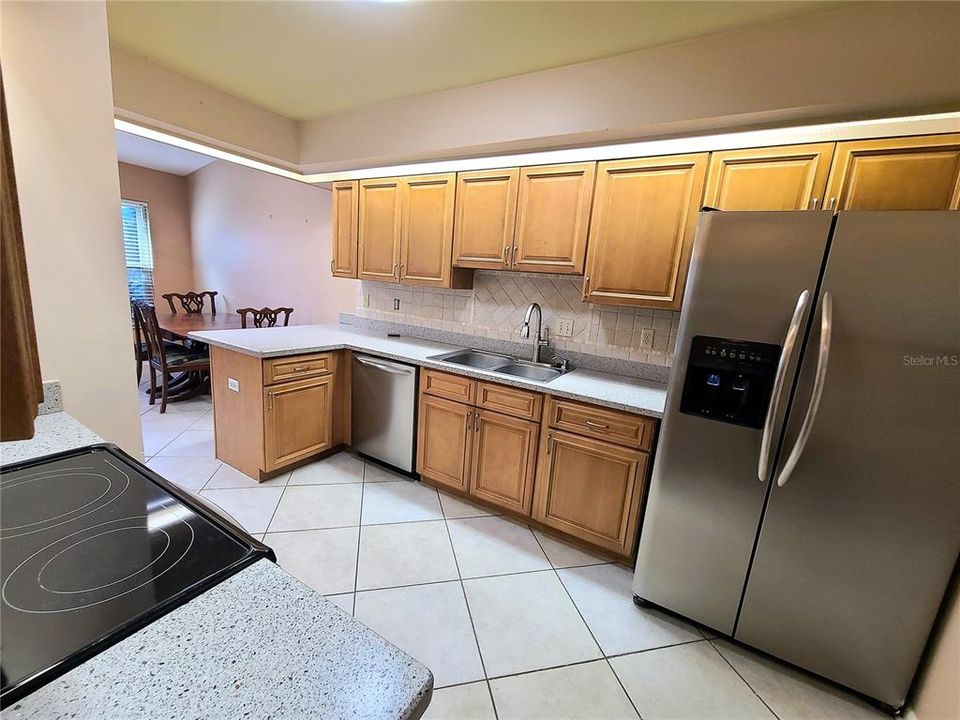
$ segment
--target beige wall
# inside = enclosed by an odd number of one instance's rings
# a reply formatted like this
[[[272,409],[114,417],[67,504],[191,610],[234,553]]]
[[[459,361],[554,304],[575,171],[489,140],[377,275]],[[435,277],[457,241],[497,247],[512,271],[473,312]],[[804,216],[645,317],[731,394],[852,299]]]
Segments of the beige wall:
[[[0,8],[0,46],[29,275],[43,378],[61,381],[65,409],[104,438],[139,456],[142,452],[119,208],[120,197],[112,120],[112,104],[105,3],[3,2]]]
[[[857,119],[960,107],[960,3],[869,3],[863,5],[726,33],[595,61],[397,101],[305,122],[300,125],[300,163],[307,172],[366,167],[409,161],[600,143],[670,134],[691,134],[708,130],[797,123],[801,121]]]
[[[195,290],[192,252],[190,233],[190,214],[188,184],[186,177],[120,162],[119,166],[120,190],[123,199],[145,202],[148,206],[154,262],[154,277],[155,303],[159,306],[166,304],[162,297],[162,293]]]
[[[229,313],[242,306],[289,306],[295,309],[291,324],[337,322],[339,312],[353,309],[357,281],[332,277],[330,272],[331,248],[331,208],[330,191],[217,160],[188,176],[191,210],[191,229],[196,283],[216,292]]]
[[[271,159],[282,165],[296,162],[298,155],[295,121],[277,114],[206,85],[119,47],[111,46],[110,51],[113,74],[113,94],[117,117],[164,130],[168,130],[199,141],[207,141],[222,148],[255,158]]]

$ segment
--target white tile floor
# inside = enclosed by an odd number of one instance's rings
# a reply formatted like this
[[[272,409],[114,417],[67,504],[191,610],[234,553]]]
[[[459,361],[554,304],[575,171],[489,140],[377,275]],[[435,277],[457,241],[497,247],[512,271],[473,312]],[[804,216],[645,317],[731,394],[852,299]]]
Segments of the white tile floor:
[[[427,719],[536,718],[664,718],[876,720],[885,716],[848,693],[714,636],[662,612],[637,608],[631,600],[632,571],[560,541],[344,452],[260,484],[214,458],[209,397],[171,405],[163,417],[142,400],[144,437],[151,467],[170,480],[214,503],[274,549],[282,567],[434,670],[436,688]]]

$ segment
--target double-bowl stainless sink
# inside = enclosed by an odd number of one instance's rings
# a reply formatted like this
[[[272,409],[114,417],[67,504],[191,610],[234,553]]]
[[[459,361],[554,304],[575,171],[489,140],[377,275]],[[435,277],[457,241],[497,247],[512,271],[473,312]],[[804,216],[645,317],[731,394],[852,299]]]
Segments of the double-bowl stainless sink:
[[[567,371],[548,364],[520,360],[511,356],[507,355],[472,349],[463,349],[433,356],[428,358],[453,364],[531,380],[541,382],[548,382],[559,377]]]

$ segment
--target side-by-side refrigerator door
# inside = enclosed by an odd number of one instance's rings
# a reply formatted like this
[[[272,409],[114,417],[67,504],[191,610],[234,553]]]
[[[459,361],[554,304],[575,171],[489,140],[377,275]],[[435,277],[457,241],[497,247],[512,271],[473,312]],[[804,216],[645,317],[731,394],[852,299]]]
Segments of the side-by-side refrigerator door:
[[[774,486],[766,509],[735,638],[898,708],[903,703],[960,550],[960,452],[956,434],[960,425],[960,296],[960,212],[850,212],[838,217],[793,407],[790,412]]]
[[[773,454],[822,264],[832,218],[824,212],[704,212],[700,218],[678,335],[675,357],[640,540],[634,590],[636,596],[679,613],[725,633],[732,633],[769,480],[760,476],[772,470]],[[770,398],[782,398],[778,411],[769,414]]]

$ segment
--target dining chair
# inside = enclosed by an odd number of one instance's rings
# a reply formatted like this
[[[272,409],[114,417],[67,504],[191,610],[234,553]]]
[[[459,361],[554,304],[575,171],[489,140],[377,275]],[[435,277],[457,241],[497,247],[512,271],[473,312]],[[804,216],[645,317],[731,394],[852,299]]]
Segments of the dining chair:
[[[173,372],[204,374],[208,373],[210,368],[209,355],[163,341],[155,308],[144,301],[134,301],[134,306],[143,336],[146,342],[150,375],[149,405],[154,405],[158,393],[161,397],[160,414],[164,413],[170,396],[170,388]],[[160,377],[160,390],[157,389],[157,373]],[[197,385],[201,385],[203,377],[197,377]]]
[[[241,326],[243,329],[247,328],[247,314],[251,315],[254,327],[260,328],[265,326],[272,327],[277,325],[281,314],[283,314],[283,327],[288,325],[290,316],[294,310],[293,308],[285,307],[272,308],[264,307],[259,309],[251,308],[242,308],[235,310],[241,317]]]
[[[182,310],[187,314],[202,314],[204,310],[205,297],[210,297],[211,314],[216,315],[216,311],[215,296],[219,293],[216,291],[204,291],[198,292],[190,291],[186,293],[165,293],[161,296],[168,302],[170,309],[173,314],[177,314],[177,308],[173,300],[178,300]]]
[[[136,364],[136,370],[138,385],[141,382],[142,376],[143,363],[148,360],[147,344],[144,340],[139,317],[139,312],[135,305],[137,301],[131,300],[131,312],[134,340],[134,352]]]

